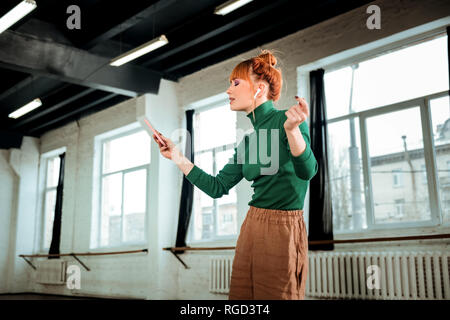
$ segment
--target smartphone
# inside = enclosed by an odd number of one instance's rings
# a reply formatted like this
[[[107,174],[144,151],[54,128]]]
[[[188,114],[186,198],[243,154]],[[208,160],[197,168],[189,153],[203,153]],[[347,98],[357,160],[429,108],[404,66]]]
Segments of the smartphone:
[[[163,146],[167,146],[165,142],[161,137],[157,131],[155,130],[146,116],[143,116],[139,118],[139,120],[141,124],[151,136],[154,134],[158,140]]]

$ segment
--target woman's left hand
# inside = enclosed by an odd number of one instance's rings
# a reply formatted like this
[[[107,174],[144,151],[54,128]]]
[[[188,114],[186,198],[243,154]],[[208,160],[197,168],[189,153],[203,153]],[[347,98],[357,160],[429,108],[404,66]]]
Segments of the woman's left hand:
[[[309,117],[309,111],[307,101],[302,98],[300,98],[296,96],[295,98],[298,102],[298,103],[289,108],[285,113],[287,117],[287,119],[284,124],[284,127],[286,131],[291,131],[298,127],[299,125]]]

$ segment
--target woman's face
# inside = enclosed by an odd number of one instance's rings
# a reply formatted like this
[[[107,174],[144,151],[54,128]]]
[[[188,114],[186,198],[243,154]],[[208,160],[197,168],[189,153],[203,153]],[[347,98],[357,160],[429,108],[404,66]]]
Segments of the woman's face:
[[[229,87],[226,92],[230,99],[230,109],[234,111],[244,111],[249,112],[253,106],[253,93],[257,91],[253,89],[253,84],[246,80],[237,78],[231,81]]]

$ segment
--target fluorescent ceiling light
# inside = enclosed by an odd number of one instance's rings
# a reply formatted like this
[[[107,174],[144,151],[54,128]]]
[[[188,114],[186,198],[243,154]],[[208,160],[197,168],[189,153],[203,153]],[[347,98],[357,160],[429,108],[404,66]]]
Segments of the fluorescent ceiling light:
[[[7,29],[21,19],[32,11],[37,7],[36,2],[33,0],[24,0],[21,2],[2,17],[0,19],[0,33],[4,32]]]
[[[113,59],[110,63],[111,66],[119,66],[137,58],[167,44],[169,40],[164,36],[166,35],[162,35],[158,38],[156,38],[148,42]]]
[[[34,100],[15,111],[9,114],[8,117],[16,119],[29,112],[37,108],[43,104],[39,98],[34,99]]]
[[[215,9],[214,13],[220,15],[225,15],[239,8],[252,1],[254,0],[230,0],[223,4],[215,8]]]

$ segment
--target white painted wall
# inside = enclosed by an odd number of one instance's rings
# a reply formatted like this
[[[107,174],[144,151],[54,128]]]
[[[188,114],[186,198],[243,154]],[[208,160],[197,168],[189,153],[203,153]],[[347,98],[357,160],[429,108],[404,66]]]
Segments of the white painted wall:
[[[37,142],[27,137],[20,151],[14,150],[12,160],[8,159],[8,151],[0,152],[0,205],[1,215],[0,233],[1,249],[7,246],[9,254],[0,251],[0,292],[16,292],[31,291],[49,293],[125,297],[152,299],[227,299],[225,295],[209,294],[208,289],[208,261],[211,254],[234,254],[233,250],[218,252],[188,252],[181,257],[191,269],[185,269],[172,254],[161,249],[175,244],[182,179],[182,174],[173,163],[161,157],[156,145],[152,142],[150,172],[148,227],[148,254],[137,254],[118,256],[80,257],[93,270],[89,272],[82,269],[81,290],[71,290],[58,286],[47,286],[35,284],[34,273],[17,254],[24,253],[38,253],[33,234],[38,217],[33,207],[36,195],[33,190],[37,180],[38,155],[63,146],[67,146],[62,229],[61,252],[89,252],[89,243],[93,195],[93,140],[96,135],[118,128],[135,123],[137,115],[148,114],[160,132],[166,133],[185,126],[183,107],[202,99],[224,92],[228,86],[228,76],[237,63],[258,53],[260,49],[274,49],[278,51],[284,78],[284,85],[281,99],[275,105],[280,109],[288,109],[294,102],[293,96],[303,91],[305,84],[297,83],[297,67],[304,65],[352,48],[364,45],[399,32],[445,17],[450,10],[450,2],[443,0],[414,1],[410,0],[382,0],[373,2],[380,6],[382,15],[382,30],[367,30],[365,23],[367,16],[365,6],[293,34],[192,74],[175,83],[162,80],[159,95],[146,95],[126,101],[108,109],[47,133],[40,138],[40,149]],[[250,183],[244,180],[237,185],[240,223],[245,216],[251,196]],[[382,243],[383,248],[391,248],[425,246],[428,242],[423,241],[415,243]],[[238,115],[238,127],[245,130],[252,127],[244,113]],[[445,248],[449,242],[432,241],[434,247]],[[235,245],[235,240],[227,243],[209,244],[214,246]],[[354,249],[359,246],[342,245],[337,248]],[[308,194],[305,204],[306,218],[308,211]],[[432,233],[433,230],[421,230],[417,232]],[[379,243],[370,246],[380,248]],[[25,178],[28,185],[23,184]]]

